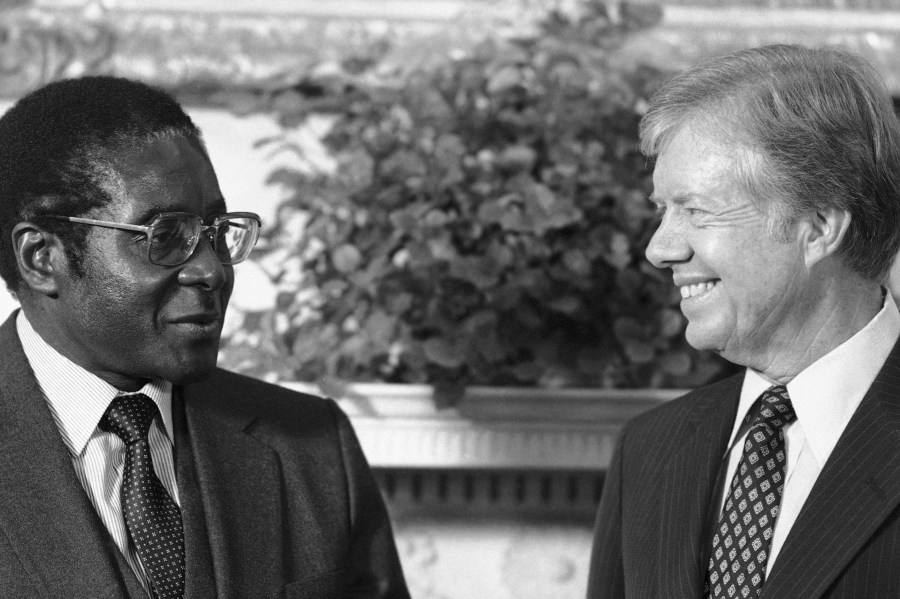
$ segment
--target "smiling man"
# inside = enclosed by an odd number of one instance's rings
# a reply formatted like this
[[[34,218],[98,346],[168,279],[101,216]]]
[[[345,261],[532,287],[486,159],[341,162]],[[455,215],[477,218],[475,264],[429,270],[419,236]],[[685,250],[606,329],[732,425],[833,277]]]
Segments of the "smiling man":
[[[660,223],[646,251],[649,261],[670,271],[681,292],[687,342],[747,368],[741,374],[689,393],[627,424],[611,464],[598,515],[588,593],[591,599],[642,598],[900,598],[900,314],[883,284],[900,244],[900,133],[886,89],[870,66],[854,55],[837,49],[769,46],[715,58],[671,79],[655,95],[641,124],[642,150],[656,159],[652,199],[660,211]]]
[[[256,241],[261,223],[255,213],[229,212],[198,130],[174,99],[140,83],[107,76],[55,82],[21,99],[0,121],[0,274],[23,306],[0,329],[0,597],[193,598],[305,597],[310,598],[408,598],[384,505],[348,420],[334,402],[292,392],[215,368],[222,323],[234,282],[233,266],[246,258]]]

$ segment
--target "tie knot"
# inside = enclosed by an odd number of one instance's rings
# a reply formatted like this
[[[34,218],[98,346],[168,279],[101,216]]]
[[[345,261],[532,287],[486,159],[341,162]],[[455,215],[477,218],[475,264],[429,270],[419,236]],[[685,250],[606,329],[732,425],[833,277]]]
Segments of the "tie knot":
[[[774,431],[779,429],[792,421],[796,416],[786,386],[778,385],[769,388],[761,395],[757,412],[751,424],[754,428],[761,424]]]
[[[99,425],[102,430],[113,432],[123,440],[127,446],[139,440],[146,440],[150,424],[158,412],[157,406],[150,398],[142,393],[127,395],[115,397],[101,420]]]

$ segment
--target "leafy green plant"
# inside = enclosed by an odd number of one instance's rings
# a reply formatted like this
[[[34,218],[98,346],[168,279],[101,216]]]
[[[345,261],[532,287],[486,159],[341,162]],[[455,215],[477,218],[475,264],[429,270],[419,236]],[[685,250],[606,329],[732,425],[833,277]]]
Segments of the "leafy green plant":
[[[615,66],[616,49],[636,22],[631,14],[613,22],[602,4],[590,4],[577,18],[554,13],[542,24],[541,35],[529,40],[487,40],[466,55],[391,76],[372,76],[377,69],[331,72],[284,92],[274,103],[287,132],[315,116],[328,115],[329,131],[323,140],[334,167],[318,172],[299,166],[307,155],[285,135],[262,143],[297,152],[298,166],[276,169],[270,180],[290,190],[259,259],[281,289],[275,308],[245,321],[243,338],[231,339],[224,352],[226,365],[282,378],[316,381],[327,379],[430,383],[450,392],[468,384],[625,387],[692,386],[716,376],[723,363],[692,350],[684,343],[680,299],[669,274],[653,268],[642,256],[656,219],[648,201],[651,166],[638,150],[637,126],[648,94],[662,75],[650,68]]]

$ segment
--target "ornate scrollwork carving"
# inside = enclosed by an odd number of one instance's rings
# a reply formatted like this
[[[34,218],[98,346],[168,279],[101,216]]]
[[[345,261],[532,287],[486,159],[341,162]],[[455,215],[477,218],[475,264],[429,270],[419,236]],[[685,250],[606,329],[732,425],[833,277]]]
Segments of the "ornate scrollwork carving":
[[[86,18],[80,14],[58,12],[54,14],[29,8],[15,8],[3,12],[0,21],[0,96],[16,97],[50,81],[63,78],[109,71],[115,46],[115,33],[105,22]]]
[[[505,553],[502,569],[502,576],[510,595],[520,599],[542,599],[548,597],[559,599],[576,599],[584,596],[590,550],[590,534],[587,527],[563,526],[524,526],[511,538]]]
[[[356,2],[357,14],[344,13],[340,2],[299,1],[292,10],[268,10],[266,0],[242,0],[229,4],[242,10],[211,11],[199,0],[186,0],[184,9],[175,9],[170,2],[149,0],[0,0],[0,97],[16,97],[56,78],[105,73],[141,79],[172,91],[182,100],[209,105],[251,104],[251,109],[258,108],[259,96],[294,86],[322,65],[377,62],[381,70],[406,66],[469,47],[489,34],[528,38],[535,21],[544,18],[552,6],[575,10],[580,0],[444,0],[425,10],[417,2]],[[680,68],[704,56],[744,46],[786,41],[810,44],[842,43],[867,56],[884,75],[892,93],[900,95],[900,59],[894,50],[900,42],[900,14],[886,10],[888,0],[872,3],[872,10],[801,10],[755,9],[744,12],[754,18],[751,26],[728,20],[729,13],[706,7],[681,7],[681,0],[663,0],[662,22],[632,36],[617,59],[641,61],[665,68]],[[622,19],[644,18],[626,4],[613,3]],[[804,21],[813,15],[817,20],[810,27]]]

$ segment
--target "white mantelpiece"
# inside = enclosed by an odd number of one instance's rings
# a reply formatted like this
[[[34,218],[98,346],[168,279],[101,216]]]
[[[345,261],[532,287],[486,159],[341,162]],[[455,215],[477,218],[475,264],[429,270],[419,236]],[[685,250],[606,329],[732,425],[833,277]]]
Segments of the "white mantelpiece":
[[[600,470],[607,468],[618,432],[627,420],[683,392],[674,390],[631,390],[506,388],[474,387],[467,390],[461,402],[453,408],[436,409],[433,389],[426,385],[354,384],[346,386],[338,402],[349,415],[370,463],[377,468],[461,468],[469,469]],[[286,383],[291,388],[321,394],[319,389],[311,385]]]

